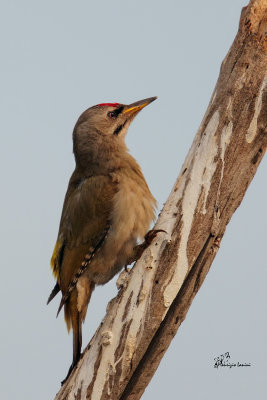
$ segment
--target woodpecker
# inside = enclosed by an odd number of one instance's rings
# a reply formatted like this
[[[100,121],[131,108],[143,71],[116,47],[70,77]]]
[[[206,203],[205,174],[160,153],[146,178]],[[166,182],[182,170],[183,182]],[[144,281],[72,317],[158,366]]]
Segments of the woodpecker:
[[[103,103],[89,108],[81,114],[74,128],[73,135],[73,149],[76,165],[75,169],[70,178],[63,206],[58,235],[51,261],[51,268],[57,283],[49,296],[47,304],[61,291],[62,297],[58,311],[64,306],[65,319],[68,331],[73,330],[73,360],[67,378],[80,358],[82,342],[82,323],[85,318],[90,297],[96,285],[103,285],[111,279],[125,266],[136,260],[147,246],[153,239],[158,231],[148,231],[149,227],[155,216],[156,202],[149,189],[140,167],[136,161],[129,153],[125,143],[125,136],[132,121],[139,111],[158,97],[151,97],[128,105],[117,103]],[[137,245],[138,241],[146,238],[142,244]]]

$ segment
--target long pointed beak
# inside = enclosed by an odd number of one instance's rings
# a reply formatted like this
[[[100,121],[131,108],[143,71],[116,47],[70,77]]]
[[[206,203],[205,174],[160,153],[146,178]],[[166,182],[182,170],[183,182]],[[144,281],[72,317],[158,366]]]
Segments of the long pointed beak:
[[[134,114],[139,111],[146,106],[152,102],[157,99],[156,95],[155,97],[148,98],[135,102],[124,107],[123,114],[130,113],[130,114]]]

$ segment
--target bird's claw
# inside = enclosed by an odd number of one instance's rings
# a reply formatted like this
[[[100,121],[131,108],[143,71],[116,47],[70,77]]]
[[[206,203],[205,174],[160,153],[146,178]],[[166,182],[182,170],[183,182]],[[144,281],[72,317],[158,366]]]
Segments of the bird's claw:
[[[161,232],[168,233],[164,230],[160,229],[155,230],[151,229],[153,230],[148,231],[144,238],[145,240],[146,245],[149,246],[157,235],[157,234]]]

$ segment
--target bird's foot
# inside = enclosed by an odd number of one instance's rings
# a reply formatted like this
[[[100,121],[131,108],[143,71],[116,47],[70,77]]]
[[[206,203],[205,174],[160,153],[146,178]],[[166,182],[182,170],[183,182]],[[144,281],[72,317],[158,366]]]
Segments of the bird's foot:
[[[149,246],[157,235],[158,233],[162,232],[167,233],[166,231],[161,229],[155,230],[151,229],[153,230],[148,231],[144,238],[145,240],[145,242],[144,242],[146,246],[145,248]]]
[[[146,248],[150,245],[157,235],[157,234],[161,232],[168,233],[164,230],[160,229],[156,230],[152,230],[148,231],[144,238],[145,239],[144,242],[134,248],[134,252],[132,257],[128,260],[127,265],[131,264],[132,262],[136,262],[141,256]]]
[[[130,268],[128,268],[128,265],[125,265],[124,268],[125,272],[130,273]]]

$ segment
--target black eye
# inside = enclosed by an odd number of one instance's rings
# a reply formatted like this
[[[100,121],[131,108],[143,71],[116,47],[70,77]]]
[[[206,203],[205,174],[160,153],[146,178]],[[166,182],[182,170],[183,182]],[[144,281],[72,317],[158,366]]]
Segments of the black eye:
[[[118,115],[116,115],[118,114],[112,111],[107,114],[109,118],[114,119],[116,119]]]

